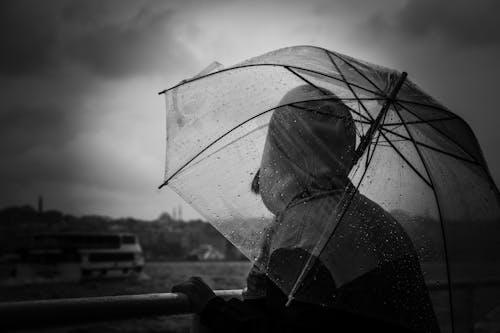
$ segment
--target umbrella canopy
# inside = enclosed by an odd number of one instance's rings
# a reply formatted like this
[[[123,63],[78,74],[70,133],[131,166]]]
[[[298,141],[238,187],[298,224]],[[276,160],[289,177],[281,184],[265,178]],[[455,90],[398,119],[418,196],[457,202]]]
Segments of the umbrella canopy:
[[[300,46],[276,50],[228,68],[215,67],[164,92],[167,105],[167,141],[165,182],[214,226],[293,300],[322,304],[389,320],[417,329],[434,330],[435,317],[442,332],[467,330],[479,318],[499,303],[500,259],[500,195],[492,179],[474,134],[465,122],[424,92],[401,73],[317,47]],[[383,292],[372,289],[378,284]]]

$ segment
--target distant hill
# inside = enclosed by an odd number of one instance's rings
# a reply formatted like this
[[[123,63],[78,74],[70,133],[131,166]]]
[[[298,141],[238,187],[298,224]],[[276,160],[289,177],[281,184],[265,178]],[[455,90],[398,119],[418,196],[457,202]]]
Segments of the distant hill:
[[[113,218],[95,215],[75,216],[52,210],[40,212],[28,205],[20,207],[10,207],[0,210],[0,254],[9,252],[19,246],[19,236],[34,233],[51,232],[132,232],[138,236],[147,260],[152,261],[165,261],[193,259],[192,253],[199,251],[208,245],[225,256],[225,260],[248,260],[210,224],[201,220],[186,221],[172,218],[169,214],[164,213],[154,220],[143,220],[132,218]],[[479,258],[486,260],[496,260],[500,249],[500,241],[497,237],[500,221],[448,221],[444,223],[448,254],[454,260],[467,260]],[[440,221],[427,217],[410,215],[404,211],[397,210],[390,212],[401,224],[409,234],[420,257],[425,261],[433,261],[444,256],[443,230]]]
[[[195,250],[206,245],[209,245],[224,255],[225,260],[247,260],[242,254],[213,227],[209,223],[199,220],[192,220],[188,221],[173,219],[169,214],[164,213],[154,220],[143,220],[132,218],[113,218],[95,215],[75,216],[55,210],[40,212],[30,206],[23,206],[19,207],[10,207],[0,210],[0,254],[10,252],[19,246],[20,236],[28,234],[43,232],[131,232],[137,235],[142,246],[147,260],[152,261],[175,260],[185,260]]]
[[[447,253],[451,261],[478,260],[492,261],[497,260],[500,249],[500,240],[497,236],[500,229],[500,221],[474,220],[447,220],[442,223],[439,220],[421,216],[413,216],[401,210],[395,210],[390,213],[405,229],[411,238],[418,253],[423,260],[434,261],[444,257],[444,247],[446,242]]]

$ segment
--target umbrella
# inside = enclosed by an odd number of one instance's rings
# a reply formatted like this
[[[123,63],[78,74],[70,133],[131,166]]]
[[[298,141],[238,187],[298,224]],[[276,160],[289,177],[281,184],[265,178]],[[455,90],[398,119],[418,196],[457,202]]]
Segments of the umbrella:
[[[372,64],[318,47],[298,46],[276,50],[227,68],[212,66],[201,74],[164,91],[167,108],[166,168],[164,185],[168,185],[191,205],[283,290],[289,299],[340,307],[368,315],[385,316],[372,306],[350,303],[334,292],[326,298],[316,292],[303,292],[304,285],[318,274],[318,262],[326,268],[339,291],[390,264],[415,255],[425,291],[442,332],[469,331],[475,322],[499,303],[500,260],[500,197],[474,134],[465,121],[432,98],[407,78],[407,74]],[[279,249],[304,250],[307,256],[293,268],[275,269],[270,266],[270,255]],[[411,299],[412,282],[389,287]],[[351,137],[345,144],[345,151],[338,147],[340,137]]]

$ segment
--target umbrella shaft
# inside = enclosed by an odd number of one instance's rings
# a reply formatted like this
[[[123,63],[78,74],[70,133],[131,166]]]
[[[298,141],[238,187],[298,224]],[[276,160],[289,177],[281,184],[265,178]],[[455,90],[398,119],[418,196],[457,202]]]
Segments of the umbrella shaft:
[[[406,72],[403,71],[390,95],[386,99],[384,104],[376,119],[372,124],[365,135],[362,138],[361,142],[358,147],[355,153],[355,159],[353,165],[356,165],[358,161],[364,153],[372,139],[373,135],[379,128],[383,118],[387,112],[391,104],[395,99],[405,80],[407,76]]]

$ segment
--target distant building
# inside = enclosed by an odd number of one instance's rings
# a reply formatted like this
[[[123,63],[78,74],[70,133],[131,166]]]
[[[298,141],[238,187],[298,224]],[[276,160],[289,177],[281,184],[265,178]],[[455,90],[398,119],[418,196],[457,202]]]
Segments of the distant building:
[[[203,244],[191,251],[187,257],[188,260],[211,261],[224,260],[225,258],[225,254],[220,251],[210,244]]]

